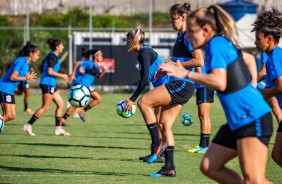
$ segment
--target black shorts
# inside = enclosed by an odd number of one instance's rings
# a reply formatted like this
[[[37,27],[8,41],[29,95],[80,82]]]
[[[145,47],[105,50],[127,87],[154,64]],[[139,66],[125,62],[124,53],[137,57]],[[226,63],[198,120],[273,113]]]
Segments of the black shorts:
[[[282,123],[280,122],[278,127],[277,132],[282,132]]]
[[[49,85],[40,85],[41,91],[42,89],[42,94],[47,94],[45,93],[53,94],[57,91],[56,87]]]
[[[177,81],[173,81],[166,84],[165,85],[165,86],[168,91],[170,95],[172,100],[171,101],[171,105],[179,104],[183,105],[188,102],[188,101],[192,96],[194,92],[194,84],[192,84],[192,83],[179,80]]]
[[[267,147],[271,136],[273,132],[272,115],[271,113],[267,113],[267,114],[263,116],[257,121],[255,121],[240,128],[234,131],[231,130],[227,124],[223,125],[219,130],[212,142],[229,148],[237,150],[237,140],[240,139],[248,137],[256,137],[263,143],[264,143]]]
[[[21,90],[22,91],[26,89],[29,89],[29,85],[27,81],[25,80],[26,81],[21,81],[18,86],[18,90]]]
[[[200,87],[202,88],[198,88],[196,91],[196,104],[198,105],[202,103],[213,103],[214,101],[214,90],[209,89],[205,87]]]
[[[15,99],[14,95],[8,94],[5,93],[0,91],[0,103],[15,104]]]

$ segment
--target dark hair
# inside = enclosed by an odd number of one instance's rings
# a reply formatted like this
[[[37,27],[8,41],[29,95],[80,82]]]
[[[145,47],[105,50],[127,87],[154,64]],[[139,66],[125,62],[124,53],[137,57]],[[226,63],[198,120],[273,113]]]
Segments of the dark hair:
[[[62,43],[62,41],[58,39],[55,39],[49,38],[47,42],[48,42],[51,50],[54,51],[56,50],[56,47]]]
[[[265,36],[272,35],[276,42],[279,42],[281,32],[282,24],[282,13],[278,10],[274,8],[270,9],[269,9],[262,12],[258,15],[256,20],[253,24],[254,27],[251,32],[256,31],[264,33]]]
[[[185,14],[189,15],[189,14],[191,11],[191,6],[189,2],[187,2],[183,4],[175,4],[171,6],[169,12],[170,10],[170,14],[177,14],[181,15]]]
[[[91,53],[91,51],[86,49],[86,48],[83,47],[81,51],[81,55],[84,59],[89,60],[89,57]]]
[[[26,41],[28,42],[26,44],[20,52],[19,51],[19,56],[29,56],[29,54],[34,52],[38,50],[39,50],[37,46],[33,45],[32,45],[30,41]]]

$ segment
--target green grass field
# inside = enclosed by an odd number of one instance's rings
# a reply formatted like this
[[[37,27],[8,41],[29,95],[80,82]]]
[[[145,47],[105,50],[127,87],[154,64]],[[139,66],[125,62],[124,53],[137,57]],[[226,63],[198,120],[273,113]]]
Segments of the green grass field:
[[[118,101],[124,98],[128,98],[131,94],[102,94],[103,102],[98,106],[90,111],[86,114],[87,122],[81,122],[80,119],[70,117],[67,122],[69,126],[65,129],[71,132],[71,137],[60,137],[53,135],[54,131],[54,106],[35,123],[33,130],[37,135],[34,137],[28,137],[22,129],[24,123],[28,121],[31,116],[23,113],[23,96],[16,96],[17,108],[17,116],[16,120],[6,123],[4,131],[0,136],[0,183],[96,183],[128,183],[132,184],[137,183],[151,184],[164,183],[191,184],[197,183],[201,184],[216,183],[201,174],[199,170],[199,164],[203,154],[190,154],[185,151],[195,146],[199,143],[199,133],[200,129],[194,97],[183,107],[183,112],[191,112],[194,116],[194,124],[188,127],[183,126],[180,122],[180,116],[178,117],[173,129],[176,142],[175,151],[175,161],[177,174],[177,178],[151,178],[146,175],[157,171],[161,168],[162,164],[148,164],[138,160],[139,156],[143,156],[149,154],[150,137],[139,110],[138,109],[134,116],[128,119],[124,119],[118,116],[115,110],[115,106]],[[212,105],[211,115],[212,123],[212,138],[222,123],[225,123],[224,115],[217,98],[214,103]],[[267,177],[274,183],[281,183],[282,179],[281,168],[273,162],[269,156],[267,168]],[[30,108],[36,110],[41,104],[41,95],[33,94],[30,98]],[[237,158],[227,164],[229,167],[238,171],[240,170]],[[270,151],[272,148],[274,139],[274,135],[271,140]],[[277,128],[276,121],[273,127]]]

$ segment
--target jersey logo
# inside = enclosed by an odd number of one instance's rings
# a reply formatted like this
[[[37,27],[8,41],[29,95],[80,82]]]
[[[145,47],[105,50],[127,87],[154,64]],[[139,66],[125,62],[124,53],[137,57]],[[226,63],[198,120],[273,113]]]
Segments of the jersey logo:
[[[179,42],[183,40],[181,39],[178,40]]]
[[[7,95],[6,98],[6,102],[11,102],[12,100],[11,95]]]

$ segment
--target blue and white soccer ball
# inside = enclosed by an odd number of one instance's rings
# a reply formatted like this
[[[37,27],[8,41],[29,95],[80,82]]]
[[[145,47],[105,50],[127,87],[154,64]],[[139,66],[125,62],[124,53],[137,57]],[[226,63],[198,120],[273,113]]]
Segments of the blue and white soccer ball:
[[[68,92],[68,100],[71,105],[75,107],[84,107],[89,103],[90,99],[90,92],[88,88],[84,86],[80,85],[75,85],[71,87]]]
[[[132,110],[130,111],[125,111],[126,104],[125,100],[121,100],[121,102],[120,100],[116,106],[116,110],[118,114],[119,115],[124,118],[128,118],[135,114],[136,110],[136,108],[135,103],[132,107]]]
[[[188,113],[184,113],[186,114],[183,114],[181,119],[181,123],[186,126],[189,126],[193,124],[193,118],[192,114]]]
[[[0,133],[3,131],[4,127],[4,122],[1,115],[0,116]]]

